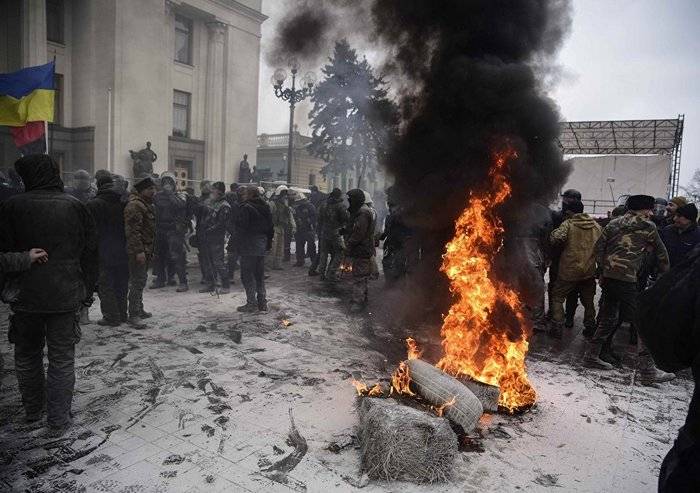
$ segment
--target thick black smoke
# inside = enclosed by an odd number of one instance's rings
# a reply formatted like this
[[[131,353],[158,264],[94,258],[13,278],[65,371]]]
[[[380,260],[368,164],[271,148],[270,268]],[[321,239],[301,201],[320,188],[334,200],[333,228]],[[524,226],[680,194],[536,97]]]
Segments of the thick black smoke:
[[[556,195],[569,172],[557,144],[560,118],[555,105],[544,93],[540,75],[534,67],[545,67],[570,28],[570,0],[371,0],[353,2],[339,1],[306,1],[304,12],[293,10],[284,25],[288,27],[306,19],[310,11],[345,8],[348,15],[332,17],[341,19],[345,30],[350,23],[357,32],[382,44],[387,55],[385,70],[391,70],[392,80],[402,85],[400,102],[404,119],[400,137],[382,164],[395,179],[395,198],[405,207],[407,220],[420,231],[427,245],[426,256],[435,260],[428,272],[437,272],[441,250],[452,235],[454,222],[465,206],[470,192],[481,190],[487,181],[494,151],[507,144],[515,148],[519,157],[508,167],[513,187],[512,195],[500,212],[507,232],[506,247],[519,244],[512,238],[527,235],[533,204],[549,204]],[[321,30],[320,39],[333,39],[337,27],[329,23]],[[501,258],[513,262],[514,257],[507,247]],[[526,266],[510,265],[516,272]]]

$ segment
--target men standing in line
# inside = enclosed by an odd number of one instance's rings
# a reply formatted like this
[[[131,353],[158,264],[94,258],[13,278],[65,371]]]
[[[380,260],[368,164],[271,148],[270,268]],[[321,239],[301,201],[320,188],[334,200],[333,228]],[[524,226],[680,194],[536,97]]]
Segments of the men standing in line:
[[[282,270],[282,263],[285,252],[286,235],[289,230],[294,235],[296,231],[296,226],[291,208],[288,203],[288,188],[284,185],[280,185],[276,190],[270,205],[274,230],[274,236],[272,246],[272,270]]]
[[[344,247],[344,242],[340,230],[346,226],[350,216],[343,202],[341,189],[335,188],[328,197],[326,203],[322,205],[318,215],[319,254],[309,270],[309,276],[315,276],[320,274],[322,280],[334,282],[338,280],[338,272],[342,258]]]
[[[316,237],[315,230],[318,220],[315,207],[310,202],[303,194],[299,194],[294,203],[294,214],[296,226],[296,261],[295,266],[300,267],[304,266],[306,257],[309,257],[313,266],[316,255]]]
[[[259,189],[253,186],[248,186],[243,191],[242,201],[236,221],[236,233],[241,265],[241,278],[246,294],[246,304],[238,307],[237,311],[242,312],[267,311],[267,304],[264,275],[264,263],[265,253],[270,250],[273,241],[274,231],[270,207],[262,198]]]
[[[128,302],[129,322],[137,326],[142,325],[142,320],[152,317],[151,313],[145,311],[143,305],[143,291],[146,285],[149,265],[153,257],[155,236],[155,209],[153,205],[153,198],[156,192],[155,183],[149,175],[137,180],[124,211],[125,235],[126,235],[129,271],[129,283]]]
[[[93,219],[84,204],[64,192],[58,164],[49,155],[27,155],[14,164],[25,185],[25,193],[11,197],[0,207],[0,251],[25,251],[35,247],[43,249],[48,255],[47,263],[33,265],[30,269],[7,281],[2,294],[10,304],[13,314],[10,321],[9,340],[15,344],[15,366],[27,422],[40,421],[45,406],[50,436],[61,436],[72,425],[71,408],[75,379],[75,345],[80,339],[81,334],[77,316],[80,308],[91,304],[98,273],[98,252],[97,237]],[[43,358],[45,344],[48,348],[48,373],[45,378]]]
[[[632,320],[637,310],[637,286],[638,274],[644,260],[645,253],[649,250],[655,252],[659,273],[665,273],[669,267],[668,253],[658,234],[656,227],[649,219],[654,206],[654,198],[646,195],[630,196],[627,202],[627,212],[622,216],[613,220],[604,228],[595,248],[598,278],[602,288],[602,294],[599,321],[595,333],[587,345],[583,360],[584,365],[607,370],[613,369],[613,365],[601,359],[600,356],[604,341],[616,331],[618,314],[622,320]],[[665,373],[656,368],[647,350],[639,340],[639,356],[640,382],[645,385],[668,381],[676,377],[671,373]]]
[[[103,318],[96,323],[102,326],[117,326],[127,321],[127,301],[129,278],[129,272],[124,220],[124,210],[125,204],[122,200],[122,192],[116,188],[111,176],[102,176],[97,180],[98,194],[86,204],[96,224],[99,248],[99,281],[98,285],[101,311]]]
[[[203,234],[200,238],[200,251],[203,250],[203,256],[208,265],[211,276],[209,284],[200,290],[201,293],[216,291],[216,283],[218,277],[221,287],[218,294],[226,294],[230,292],[230,282],[228,272],[224,257],[226,234],[230,225],[231,208],[225,197],[225,183],[217,182],[212,185],[210,200],[205,204],[208,210],[203,216]]]
[[[559,258],[558,275],[552,290],[552,326],[549,333],[552,337],[561,338],[564,324],[564,312],[563,303],[570,292],[574,291],[580,293],[582,303],[584,307],[584,331],[592,335],[595,330],[595,323],[596,317],[594,301],[596,288],[595,279],[596,268],[595,247],[597,241],[601,235],[601,229],[595,220],[583,213],[584,208],[582,203],[577,201],[566,205],[566,209],[573,215],[551,233],[550,240],[553,245],[561,248],[561,253]]]
[[[352,265],[353,287],[351,301],[351,310],[358,311],[363,309],[367,302],[368,288],[368,282],[371,275],[371,258],[375,255],[374,238],[375,225],[376,220],[374,215],[365,202],[365,193],[360,189],[354,189],[347,192],[350,207],[349,207],[351,230],[348,235],[347,246],[345,256],[352,259]]]
[[[188,216],[187,200],[185,195],[177,192],[175,178],[170,174],[164,173],[161,179],[161,190],[156,193],[153,200],[156,214],[156,227],[155,260],[156,279],[151,286],[152,290],[166,286],[166,271],[169,265],[173,266],[180,282],[176,292],[184,292],[188,290],[188,285],[186,269],[185,247],[184,243],[187,230]]]

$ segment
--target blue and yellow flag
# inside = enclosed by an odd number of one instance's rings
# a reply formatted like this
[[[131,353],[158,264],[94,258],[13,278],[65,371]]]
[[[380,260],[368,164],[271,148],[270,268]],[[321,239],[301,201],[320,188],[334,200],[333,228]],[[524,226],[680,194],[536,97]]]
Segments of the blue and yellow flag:
[[[30,122],[42,121],[53,122],[54,114],[54,77],[55,65],[53,61],[44,65],[26,68],[12,73],[0,74],[0,125],[18,127],[23,126]]]

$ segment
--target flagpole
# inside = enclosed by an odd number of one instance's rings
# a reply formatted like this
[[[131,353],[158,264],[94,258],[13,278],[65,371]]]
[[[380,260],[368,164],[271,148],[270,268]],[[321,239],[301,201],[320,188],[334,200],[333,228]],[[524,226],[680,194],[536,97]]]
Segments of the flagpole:
[[[49,143],[48,132],[49,130],[48,125],[48,121],[44,121],[45,127],[45,132],[44,136],[45,138],[45,142],[46,154],[49,155],[50,155]]]

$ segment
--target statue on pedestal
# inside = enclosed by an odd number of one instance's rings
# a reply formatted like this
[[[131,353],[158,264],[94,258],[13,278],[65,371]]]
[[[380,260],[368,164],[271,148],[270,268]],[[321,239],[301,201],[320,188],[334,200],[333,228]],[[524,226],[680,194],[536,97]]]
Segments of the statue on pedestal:
[[[250,166],[247,160],[248,156],[247,154],[244,154],[243,159],[239,164],[239,170],[238,183],[250,183],[252,178]]]
[[[157,155],[151,148],[151,142],[146,142],[146,148],[137,151],[129,150],[130,155],[133,162],[133,177],[138,178],[144,176],[149,176],[153,174],[153,164],[157,159]]]

